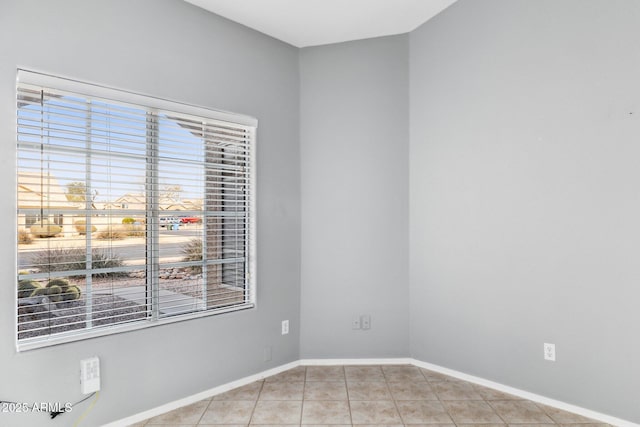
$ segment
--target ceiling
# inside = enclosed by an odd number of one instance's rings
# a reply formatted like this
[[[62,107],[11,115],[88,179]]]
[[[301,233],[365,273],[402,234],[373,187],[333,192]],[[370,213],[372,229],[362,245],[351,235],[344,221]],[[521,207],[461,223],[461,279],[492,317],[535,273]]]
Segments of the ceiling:
[[[190,3],[298,47],[313,46],[410,32],[456,1],[457,0],[184,0]]]

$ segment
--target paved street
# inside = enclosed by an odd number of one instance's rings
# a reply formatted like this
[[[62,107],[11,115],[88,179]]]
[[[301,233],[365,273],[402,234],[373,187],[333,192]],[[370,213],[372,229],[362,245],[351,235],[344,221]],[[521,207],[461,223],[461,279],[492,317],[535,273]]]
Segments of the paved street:
[[[182,260],[182,249],[185,244],[192,239],[202,235],[202,226],[198,224],[181,225],[180,230],[160,230],[160,245],[159,249],[160,259],[164,262],[173,262]],[[110,247],[129,265],[145,265],[145,239],[141,237],[129,237],[121,240],[106,240],[92,239],[93,247],[103,248]],[[85,247],[84,236],[74,235],[76,236],[35,239],[32,244],[19,246],[18,263],[20,268],[27,268],[31,258],[36,254],[55,247]]]

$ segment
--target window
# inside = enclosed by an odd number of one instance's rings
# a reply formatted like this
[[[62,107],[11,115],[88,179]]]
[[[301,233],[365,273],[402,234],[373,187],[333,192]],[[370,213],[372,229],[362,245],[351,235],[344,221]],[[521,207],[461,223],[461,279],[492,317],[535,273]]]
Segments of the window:
[[[257,121],[248,117],[191,106],[20,70],[17,87],[17,340],[20,350],[250,307],[254,304],[253,153]]]

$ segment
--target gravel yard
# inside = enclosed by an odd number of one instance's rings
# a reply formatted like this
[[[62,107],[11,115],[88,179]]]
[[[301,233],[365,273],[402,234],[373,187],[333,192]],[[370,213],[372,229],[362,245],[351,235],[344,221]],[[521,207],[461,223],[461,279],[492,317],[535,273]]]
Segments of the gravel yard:
[[[84,280],[72,279],[71,283],[80,286],[82,293],[81,299],[76,300],[53,303],[34,303],[32,298],[18,299],[18,337],[21,339],[64,332],[87,328],[87,322],[86,286]],[[92,285],[92,326],[100,326],[117,323],[123,323],[145,319],[147,315],[147,310],[145,305],[112,294],[113,290],[146,285],[144,277],[134,277],[123,276],[111,278],[94,278]],[[202,298],[202,277],[196,275],[168,272],[160,277],[168,277],[160,280],[160,289],[169,291],[195,298]],[[243,291],[226,287],[219,287],[212,296],[209,290],[209,299],[215,299],[221,305],[226,305],[243,301]]]

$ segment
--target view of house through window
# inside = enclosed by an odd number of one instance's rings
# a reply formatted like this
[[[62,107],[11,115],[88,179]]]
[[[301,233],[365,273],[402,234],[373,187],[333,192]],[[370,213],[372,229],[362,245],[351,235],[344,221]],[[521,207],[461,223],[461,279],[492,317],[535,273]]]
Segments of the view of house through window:
[[[87,95],[89,85],[64,81],[64,90],[58,88],[54,77],[49,85],[30,83],[31,73],[19,75],[17,102],[17,268],[18,342],[39,344],[57,339],[69,339],[132,324],[145,325],[204,312],[213,313],[251,306],[253,293],[250,284],[252,233],[251,152],[256,126],[216,118],[216,111],[208,118],[183,112],[184,106],[163,101],[160,109],[155,99],[136,95],[133,104],[128,93],[121,102],[117,91],[98,88],[108,96]]]

